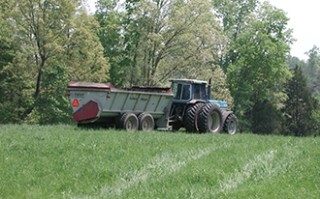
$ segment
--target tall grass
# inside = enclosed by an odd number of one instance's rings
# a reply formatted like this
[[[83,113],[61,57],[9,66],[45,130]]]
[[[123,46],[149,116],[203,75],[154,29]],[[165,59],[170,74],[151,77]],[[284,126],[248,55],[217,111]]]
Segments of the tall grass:
[[[319,138],[300,138],[269,136],[260,136],[249,134],[239,134],[234,136],[205,134],[200,135],[194,134],[159,132],[146,133],[142,132],[130,133],[112,130],[86,130],[77,128],[73,126],[47,126],[5,125],[0,127],[0,198],[320,198],[320,155]]]

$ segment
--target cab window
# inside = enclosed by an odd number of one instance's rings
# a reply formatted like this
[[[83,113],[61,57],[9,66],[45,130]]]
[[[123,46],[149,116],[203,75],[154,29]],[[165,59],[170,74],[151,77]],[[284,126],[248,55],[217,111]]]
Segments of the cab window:
[[[204,84],[195,84],[194,87],[194,99],[203,99],[203,100],[207,98],[206,93],[206,88]]]
[[[201,85],[197,84],[195,84],[194,87],[194,99],[201,99]]]
[[[174,83],[173,85],[173,89],[174,99],[180,99],[181,94],[181,90],[182,86],[183,85]]]
[[[174,83],[172,86],[173,93],[174,97],[174,99],[179,100],[190,100],[191,96],[191,85],[187,84]]]
[[[181,99],[184,100],[189,100],[191,96],[190,95],[190,85],[183,85],[182,95]]]

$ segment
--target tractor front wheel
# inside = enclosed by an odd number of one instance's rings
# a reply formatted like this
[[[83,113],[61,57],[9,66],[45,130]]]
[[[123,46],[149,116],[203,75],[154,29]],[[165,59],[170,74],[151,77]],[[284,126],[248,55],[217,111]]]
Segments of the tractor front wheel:
[[[236,133],[237,129],[237,119],[235,115],[234,114],[230,114],[225,121],[224,126],[224,131],[229,134],[232,135],[234,135]]]

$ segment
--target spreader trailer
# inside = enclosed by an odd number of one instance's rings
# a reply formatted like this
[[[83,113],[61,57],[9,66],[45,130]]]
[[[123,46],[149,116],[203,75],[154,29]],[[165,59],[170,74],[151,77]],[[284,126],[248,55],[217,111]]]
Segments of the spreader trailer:
[[[222,130],[230,134],[236,133],[237,127],[237,120],[233,112],[229,110],[226,101],[212,100],[210,92],[212,84],[205,81],[184,79],[178,79],[176,80],[171,80],[172,84],[171,88],[149,87],[135,87],[123,89],[116,88],[111,84],[76,82],[71,82],[68,86],[69,96],[73,111],[73,118],[79,125],[88,124],[103,124],[106,126],[119,128],[131,131],[141,130],[144,131],[150,131],[156,129],[167,129],[178,130],[183,127],[189,132],[207,132],[218,133]]]

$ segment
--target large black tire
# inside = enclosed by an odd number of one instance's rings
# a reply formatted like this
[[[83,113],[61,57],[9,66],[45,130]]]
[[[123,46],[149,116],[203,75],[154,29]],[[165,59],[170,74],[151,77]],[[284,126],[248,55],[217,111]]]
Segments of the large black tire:
[[[227,134],[234,135],[236,133],[237,129],[237,119],[236,117],[232,112],[226,119],[224,123],[224,132],[229,133]]]
[[[141,113],[138,118],[139,122],[139,130],[146,131],[153,131],[155,127],[155,125],[154,118],[148,113]]]
[[[199,130],[197,121],[198,119],[199,112],[204,105],[203,103],[198,103],[189,107],[186,111],[183,122],[187,132],[198,132]]]
[[[199,131],[203,133],[209,132],[214,133],[219,133],[222,128],[222,114],[220,109],[217,105],[211,104],[205,104],[207,105],[203,106],[199,113],[198,122]]]
[[[120,120],[120,124],[121,128],[126,130],[127,131],[137,131],[139,126],[139,122],[137,116],[135,114],[131,113],[125,113],[121,116]]]

